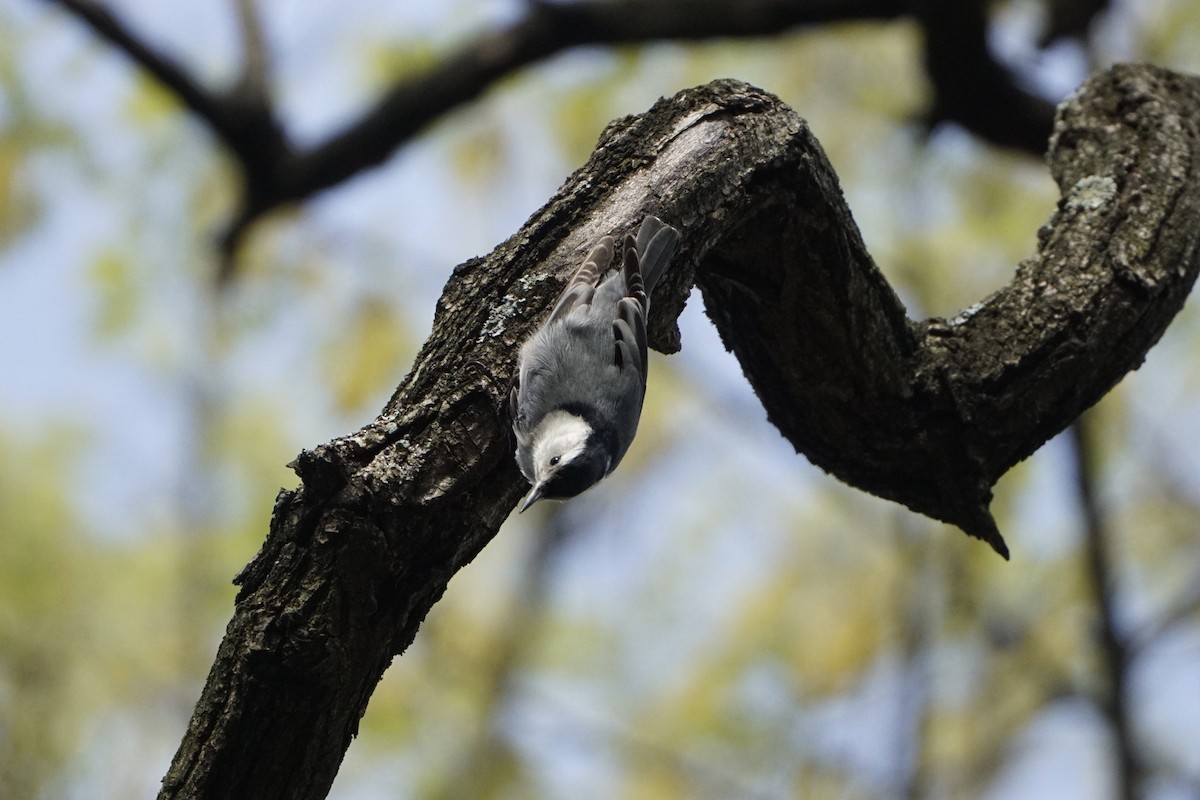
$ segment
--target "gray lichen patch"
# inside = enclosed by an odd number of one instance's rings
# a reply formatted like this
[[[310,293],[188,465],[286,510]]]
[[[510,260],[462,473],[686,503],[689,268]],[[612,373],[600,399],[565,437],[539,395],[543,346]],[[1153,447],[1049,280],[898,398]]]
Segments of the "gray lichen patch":
[[[534,288],[537,284],[550,278],[548,274],[542,273],[535,275],[524,275],[518,280],[516,289],[504,295],[501,301],[493,307],[481,329],[477,343],[482,343],[488,339],[495,339],[503,336],[509,328],[513,320],[523,313],[526,305],[526,298],[536,295]]]
[[[1092,176],[1083,177],[1072,187],[1066,199],[1066,204],[1069,209],[1088,211],[1095,210],[1107,203],[1116,195],[1117,188],[1116,183],[1110,176]]]

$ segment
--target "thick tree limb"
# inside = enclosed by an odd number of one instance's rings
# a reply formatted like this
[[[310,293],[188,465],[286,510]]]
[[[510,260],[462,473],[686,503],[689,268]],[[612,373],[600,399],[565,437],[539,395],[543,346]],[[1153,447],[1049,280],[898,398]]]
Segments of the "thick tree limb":
[[[746,233],[743,246],[760,250],[755,258],[734,260],[732,270],[716,263],[717,280],[698,279],[708,298],[732,317],[713,315],[728,345],[738,354],[774,422],[812,461],[852,484],[958,526],[1004,551],[986,506],[997,478],[1060,430],[1138,364],[1181,305],[1196,276],[1196,151],[1193,81],[1145,69],[1120,68],[1063,107],[1056,128],[1048,161],[1065,196],[1053,221],[1042,231],[1038,256],[1022,264],[1012,285],[951,320],[929,320],[906,330],[901,311],[852,228],[827,227],[832,219],[815,219],[811,230],[783,223],[792,205],[807,209],[817,191],[797,183],[797,195]],[[845,298],[842,310],[812,290],[818,276],[827,282],[820,287]],[[773,271],[764,265],[791,258],[801,269]],[[842,274],[838,259],[864,266]],[[746,269],[746,261],[759,266],[760,274]],[[782,310],[774,298],[782,296],[789,302]]]
[[[569,3],[529,3],[527,14],[506,28],[481,34],[427,71],[398,81],[355,121],[307,151],[291,146],[266,90],[265,60],[255,14],[249,0],[238,0],[246,57],[242,77],[229,92],[206,90],[179,64],[138,37],[133,30],[96,0],[50,0],[71,13],[157,78],[212,130],[240,163],[243,183],[241,205],[221,238],[226,278],[234,249],[247,228],[272,209],[305,199],[382,162],[432,122],[483,94],[502,77],[576,46],[770,36],[805,26],[850,21],[890,21],[915,13],[926,33],[926,66],[936,96],[930,122],[953,120],[993,142],[1041,154],[1052,117],[1051,105],[1028,94],[987,51],[985,4],[974,0],[762,0],[739,3],[735,14],[725,0],[585,0]]]
[[[693,282],[701,285],[708,310],[781,432],[805,455],[845,481],[956,525],[1004,550],[986,505],[992,483],[1136,367],[1181,305],[1197,276],[1200,232],[1200,81],[1147,67],[1121,67],[1092,81],[1060,111],[1049,161],[1065,197],[1040,236],[1038,256],[1022,264],[1010,286],[953,319],[912,323],[867,254],[824,155],[802,119],[772,96],[738,82],[718,82],[664,99],[646,114],[610,124],[593,156],[522,229],[488,256],[457,267],[438,304],[433,330],[410,372],[378,419],[358,433],[303,452],[295,464],[303,486],[279,495],[264,548],[240,576],[236,609],[183,743],[163,783],[162,798],[320,798],[326,794],[376,683],[392,658],[405,649],[452,576],[490,540],[523,493],[503,409],[518,345],[539,321],[588,246],[603,234],[626,232],[652,211],[684,230],[679,255],[657,290],[651,340],[662,350],[679,347],[674,321]]]

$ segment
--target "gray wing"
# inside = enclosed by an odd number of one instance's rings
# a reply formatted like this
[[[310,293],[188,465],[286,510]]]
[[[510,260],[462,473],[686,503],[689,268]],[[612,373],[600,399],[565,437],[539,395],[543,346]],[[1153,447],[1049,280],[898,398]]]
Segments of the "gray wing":
[[[545,398],[552,395],[545,382],[561,370],[562,353],[556,353],[554,342],[547,334],[552,325],[563,322],[575,311],[586,313],[590,308],[598,282],[612,260],[614,241],[613,236],[604,236],[592,248],[555,303],[546,321],[522,347],[509,403],[510,414],[519,443],[525,444],[533,426],[547,412]]]

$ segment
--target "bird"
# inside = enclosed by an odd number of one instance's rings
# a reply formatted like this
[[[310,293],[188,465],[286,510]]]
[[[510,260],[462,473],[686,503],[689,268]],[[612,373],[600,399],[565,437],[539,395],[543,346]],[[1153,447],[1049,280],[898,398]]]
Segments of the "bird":
[[[522,344],[510,397],[510,414],[517,444],[515,458],[531,488],[519,508],[520,513],[542,499],[564,500],[576,496],[600,481],[617,467],[635,437],[645,393],[648,363],[647,326],[650,294],[672,257],[682,234],[676,229],[652,215],[645,216],[636,236],[626,234],[619,268],[608,269],[614,255],[615,239],[607,234],[594,245],[557,300],[543,324]]]

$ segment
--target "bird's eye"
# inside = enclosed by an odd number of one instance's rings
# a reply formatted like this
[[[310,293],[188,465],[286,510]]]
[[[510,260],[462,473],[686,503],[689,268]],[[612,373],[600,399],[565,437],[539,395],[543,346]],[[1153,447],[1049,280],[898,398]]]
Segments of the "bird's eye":
[[[551,458],[549,462],[552,467],[560,463],[561,457],[557,455]]]

